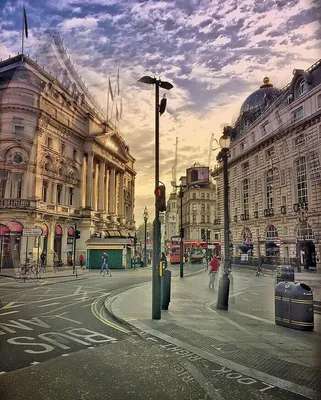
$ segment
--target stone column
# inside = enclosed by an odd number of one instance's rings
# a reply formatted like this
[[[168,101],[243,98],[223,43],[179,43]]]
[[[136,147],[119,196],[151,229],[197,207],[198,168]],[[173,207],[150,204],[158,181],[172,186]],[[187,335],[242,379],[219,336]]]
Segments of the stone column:
[[[94,167],[95,171],[95,176],[93,186],[93,204],[94,210],[98,210],[98,192],[99,174],[99,165],[97,161]]]
[[[51,203],[55,204],[56,206],[57,202],[57,184],[56,182],[52,182],[51,185]]]
[[[110,169],[106,168],[105,183],[105,210],[107,214],[109,211],[109,170]]]
[[[109,213],[115,214],[115,194],[116,176],[116,171],[114,167],[112,167],[110,171],[110,189],[109,208]]]
[[[86,189],[87,191],[86,184],[86,170],[88,167],[88,163],[87,159],[85,155],[83,155],[82,160],[82,164],[81,177],[80,189],[77,194],[79,194],[79,199],[77,195],[77,198],[75,204],[80,207],[85,207],[86,203]]]
[[[98,210],[100,211],[104,211],[105,209],[105,175],[106,163],[105,161],[101,161],[99,165],[99,197]]]
[[[89,153],[88,155],[87,164],[87,170],[86,189],[86,207],[92,208],[93,206],[92,200],[93,186],[93,160],[94,156],[93,153]]]
[[[119,174],[119,183],[118,187],[119,193],[119,204],[118,215],[124,217],[124,174],[125,173],[121,172]]]

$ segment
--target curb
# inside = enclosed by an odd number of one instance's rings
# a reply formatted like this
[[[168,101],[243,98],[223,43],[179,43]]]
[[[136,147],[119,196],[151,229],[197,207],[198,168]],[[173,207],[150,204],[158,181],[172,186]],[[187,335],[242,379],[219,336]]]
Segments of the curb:
[[[78,277],[76,278],[59,281],[51,282],[45,285],[46,286],[50,286],[61,283],[65,283],[82,280],[87,279],[86,277]],[[22,288],[25,286],[23,285],[27,282],[21,282],[14,286],[5,286],[5,288],[13,289]],[[33,285],[28,286],[25,288],[29,289],[39,287],[39,285],[37,285],[33,284]],[[39,278],[38,282],[42,280],[44,281],[46,279],[44,278],[40,279]],[[55,277],[53,278],[57,278],[59,277]],[[48,279],[50,279],[49,277]],[[13,278],[14,280],[14,277]]]

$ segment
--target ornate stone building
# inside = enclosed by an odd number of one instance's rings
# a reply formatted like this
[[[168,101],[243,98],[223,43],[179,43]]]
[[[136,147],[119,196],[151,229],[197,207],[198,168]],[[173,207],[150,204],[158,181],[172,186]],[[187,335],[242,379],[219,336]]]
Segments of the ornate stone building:
[[[0,236],[2,249],[1,254],[2,266],[11,266],[17,264],[27,251],[44,251],[47,255],[48,265],[52,264],[54,251],[65,264],[67,252],[72,251],[72,239],[75,229],[80,230],[81,236],[77,243],[77,253],[86,251],[86,242],[94,233],[116,229],[131,233],[134,229],[135,161],[122,137],[112,124],[108,122],[69,61],[63,55],[57,59],[56,71],[57,79],[28,57],[20,55],[0,62]],[[23,228],[42,227],[43,237],[26,239],[22,234]],[[55,51],[59,53],[60,49],[56,46]]]
[[[268,78],[264,78],[263,85],[246,99],[241,108],[239,117],[234,127],[230,129],[231,137],[229,164],[229,193],[230,229],[234,255],[250,251],[257,255],[269,256],[299,262],[306,268],[321,268],[321,170],[320,166],[321,144],[321,59],[306,71],[296,69],[289,84],[281,90],[274,88]],[[218,214],[215,220],[223,236],[223,182],[222,167],[219,163],[211,174],[218,182]]]

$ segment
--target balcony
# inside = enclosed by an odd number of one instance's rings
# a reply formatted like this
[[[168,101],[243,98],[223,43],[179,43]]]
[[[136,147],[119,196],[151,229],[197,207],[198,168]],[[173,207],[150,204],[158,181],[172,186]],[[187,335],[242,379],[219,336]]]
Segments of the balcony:
[[[250,213],[246,212],[245,213],[240,215],[241,222],[242,221],[249,220],[249,214]]]
[[[269,209],[264,209],[264,216],[267,217],[274,216],[274,209],[272,208],[267,208]]]
[[[0,199],[0,209],[35,209],[36,207],[36,202],[32,200],[24,199]]]
[[[281,206],[281,214],[286,214],[286,206]]]
[[[257,219],[258,219],[258,211],[254,211],[254,218]]]

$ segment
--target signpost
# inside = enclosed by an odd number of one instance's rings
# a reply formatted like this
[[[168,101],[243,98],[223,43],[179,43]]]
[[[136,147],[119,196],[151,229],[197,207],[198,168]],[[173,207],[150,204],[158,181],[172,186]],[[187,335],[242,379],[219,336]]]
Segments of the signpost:
[[[38,237],[43,235],[43,232],[41,228],[24,228],[23,231],[23,236],[30,237]]]

